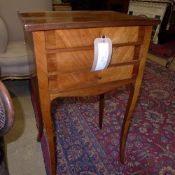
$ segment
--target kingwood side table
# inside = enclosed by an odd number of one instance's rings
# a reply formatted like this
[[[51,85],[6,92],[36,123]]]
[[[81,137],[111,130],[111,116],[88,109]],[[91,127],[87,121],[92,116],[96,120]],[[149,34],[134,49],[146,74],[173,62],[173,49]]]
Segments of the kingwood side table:
[[[150,39],[151,37],[152,25],[157,24],[159,21],[152,19],[130,16],[116,12],[106,11],[65,11],[59,12],[47,12],[19,13],[19,14],[24,26],[26,42],[34,48],[36,67],[36,79],[35,83],[38,91],[38,94],[42,116],[39,127],[40,136],[42,133],[42,128],[44,127],[46,131],[50,156],[50,166],[52,175],[56,175],[56,169],[55,146],[53,122],[51,115],[51,101],[57,97],[83,96],[100,95],[102,101],[103,101],[103,94],[120,86],[126,85],[130,85],[130,94],[124,118],[121,135],[120,148],[120,158],[121,162],[124,162],[124,157],[126,141],[133,111],[134,110],[139,93],[143,75]],[[95,71],[91,71],[94,58],[93,51],[94,50],[93,45],[95,39],[102,36],[106,36],[112,40],[112,58],[109,65],[106,69]],[[102,125],[102,118],[100,115],[100,128]],[[103,103],[100,101],[100,106],[103,107]]]

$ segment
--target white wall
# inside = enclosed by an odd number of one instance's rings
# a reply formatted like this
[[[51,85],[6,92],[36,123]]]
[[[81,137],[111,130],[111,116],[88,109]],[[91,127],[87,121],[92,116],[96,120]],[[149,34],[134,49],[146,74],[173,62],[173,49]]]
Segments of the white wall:
[[[9,34],[9,39],[12,40],[19,40],[23,39],[23,30],[22,25],[17,14],[17,11],[34,11],[51,10],[52,8],[52,0],[0,0],[0,15],[4,20],[7,26]]]

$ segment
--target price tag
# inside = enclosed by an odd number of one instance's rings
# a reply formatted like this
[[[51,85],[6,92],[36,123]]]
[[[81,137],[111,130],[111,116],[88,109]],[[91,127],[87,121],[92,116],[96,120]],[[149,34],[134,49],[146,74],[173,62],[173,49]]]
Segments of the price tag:
[[[93,65],[91,71],[95,71],[102,70],[107,68],[110,62],[112,53],[112,41],[108,38],[96,38],[94,41],[94,58]]]

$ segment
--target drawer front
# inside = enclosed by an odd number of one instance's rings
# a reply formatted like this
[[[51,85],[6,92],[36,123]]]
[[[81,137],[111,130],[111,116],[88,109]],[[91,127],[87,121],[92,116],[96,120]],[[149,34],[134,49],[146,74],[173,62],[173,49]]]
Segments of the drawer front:
[[[133,75],[133,70],[134,64],[128,63],[134,61],[135,44],[132,43],[137,43],[140,38],[138,37],[139,31],[139,27],[109,27],[99,28],[77,29],[60,30],[48,31],[45,32],[46,46],[47,62],[48,68],[47,66],[49,81],[49,88],[50,90],[62,92],[65,91],[94,86],[117,81],[122,80],[131,79]],[[94,54],[93,45],[95,38],[102,36],[104,35],[112,40],[113,46],[112,54],[112,58],[108,68],[104,70],[91,72],[91,68],[93,64]]]
[[[126,66],[116,67],[112,67],[105,70],[92,72],[86,71],[84,71],[69,73],[60,74],[52,75],[49,76],[49,88],[50,90],[63,91],[71,90],[79,88],[82,88],[94,86],[106,83],[114,82],[119,80],[123,80],[132,78],[133,66],[134,65],[124,65]]]
[[[97,28],[77,29],[58,30],[48,31],[45,32],[46,48],[49,49],[69,48],[80,47],[93,46],[93,45],[95,38],[98,38],[104,35],[112,40],[112,43],[115,44],[121,43],[136,42],[138,39],[139,27],[137,26],[131,27],[133,26],[129,27],[111,27]]]
[[[50,54],[47,55],[48,69],[48,73],[51,74],[58,73],[56,74],[64,73],[75,72],[85,70],[89,70],[90,72],[93,63],[94,55],[93,51],[91,48],[90,50],[64,51],[59,52]],[[124,47],[113,47],[112,58],[109,67],[110,67],[116,64],[121,63],[129,62],[133,60],[134,52],[134,46],[126,46]]]

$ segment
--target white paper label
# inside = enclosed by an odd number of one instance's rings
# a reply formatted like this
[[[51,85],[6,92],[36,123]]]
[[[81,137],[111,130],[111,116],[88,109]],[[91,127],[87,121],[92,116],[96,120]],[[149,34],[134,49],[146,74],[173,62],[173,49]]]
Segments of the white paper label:
[[[108,38],[96,38],[94,42],[94,60],[93,65],[91,70],[94,71],[102,70],[106,68],[108,67],[106,66],[108,66],[111,59],[112,49],[112,41]]]
[[[109,44],[107,43],[98,43],[98,56],[97,63],[95,69],[96,70],[101,70],[105,68],[108,58],[109,50]]]

